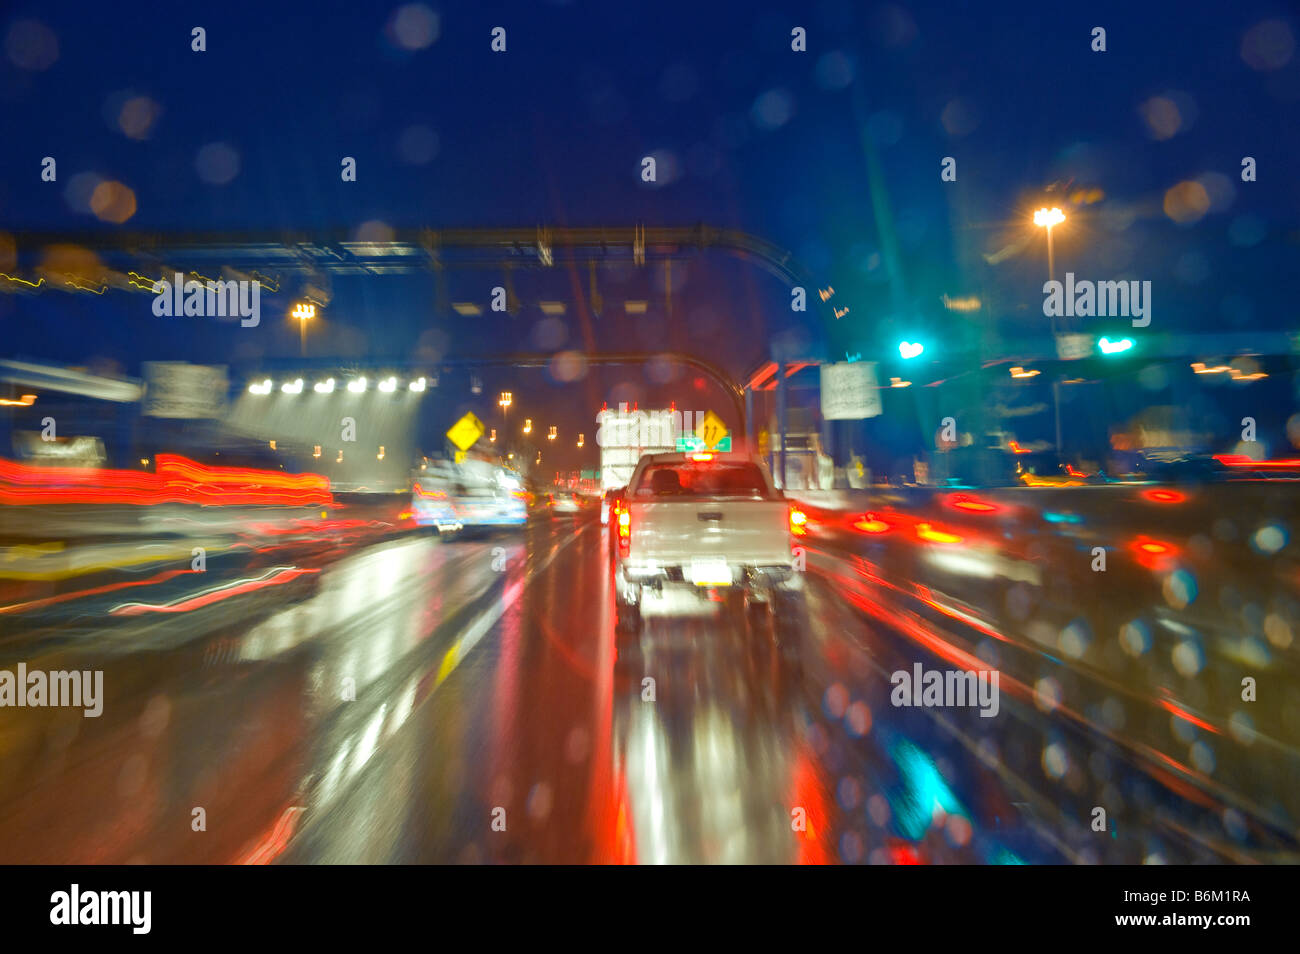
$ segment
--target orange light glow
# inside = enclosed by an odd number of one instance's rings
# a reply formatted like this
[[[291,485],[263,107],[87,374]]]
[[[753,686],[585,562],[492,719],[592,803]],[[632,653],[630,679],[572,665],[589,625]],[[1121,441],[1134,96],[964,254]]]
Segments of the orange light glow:
[[[996,512],[1000,510],[999,506],[976,499],[967,495],[954,495],[949,501],[949,505],[955,508],[971,512]]]
[[[1145,536],[1139,536],[1129,545],[1136,559],[1141,565],[1149,569],[1157,569],[1164,568],[1179,555],[1179,548],[1173,544]]]
[[[866,533],[878,534],[887,532],[890,528],[889,524],[880,520],[873,514],[868,513],[861,520],[854,522],[854,527]]]
[[[964,541],[962,536],[941,530],[935,529],[930,523],[919,523],[916,527],[916,534],[919,539],[929,542],[942,543],[958,543]]]
[[[1177,491],[1162,489],[1149,489],[1142,492],[1143,497],[1151,501],[1161,503],[1182,503],[1187,499],[1185,494]]]
[[[799,536],[807,535],[807,514],[795,506],[790,509],[789,519],[790,527],[792,534]]]

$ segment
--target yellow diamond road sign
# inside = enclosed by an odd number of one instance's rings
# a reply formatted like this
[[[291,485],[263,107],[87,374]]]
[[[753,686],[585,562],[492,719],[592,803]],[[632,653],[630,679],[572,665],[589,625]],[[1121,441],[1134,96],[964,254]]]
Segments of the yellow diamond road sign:
[[[728,432],[724,422],[717,414],[710,410],[706,414],[703,420],[695,431],[695,435],[701,439],[710,451],[727,436]]]
[[[449,440],[462,451],[466,451],[478,441],[485,431],[485,426],[472,412],[468,412],[445,433]]]

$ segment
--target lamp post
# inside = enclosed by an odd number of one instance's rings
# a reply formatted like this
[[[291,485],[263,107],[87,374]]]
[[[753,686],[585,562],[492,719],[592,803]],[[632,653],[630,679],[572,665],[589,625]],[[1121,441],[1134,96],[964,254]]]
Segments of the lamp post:
[[[1053,227],[1065,221],[1065,214],[1057,207],[1041,208],[1034,212],[1033,219],[1035,226],[1046,227],[1049,274],[1049,281],[1054,281],[1054,256],[1052,231]]]
[[[1057,207],[1037,209],[1033,215],[1034,225],[1046,228],[1049,274],[1049,282],[1054,281],[1053,227],[1065,221],[1065,214]],[[1061,375],[1059,371],[1053,382],[1055,440],[1059,463],[1064,463],[1062,436],[1060,400]],[[1052,327],[1054,342],[1057,334],[1056,317],[1052,315]]]
[[[316,306],[309,302],[297,302],[291,312],[291,317],[298,318],[300,325],[300,351],[302,356],[305,356],[305,334],[306,322],[315,317],[316,311]]]
[[[513,401],[512,392],[502,391],[499,396],[498,404],[502,409],[503,420],[502,433],[505,435],[504,442],[508,443],[508,409],[511,405]]]

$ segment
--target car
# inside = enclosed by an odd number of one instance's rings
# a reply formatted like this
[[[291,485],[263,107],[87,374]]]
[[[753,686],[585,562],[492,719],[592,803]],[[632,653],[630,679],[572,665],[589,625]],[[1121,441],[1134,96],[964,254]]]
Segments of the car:
[[[557,492],[548,495],[547,504],[553,514],[578,514],[584,509],[584,502],[579,494],[570,492]]]
[[[778,642],[795,651],[802,626],[802,578],[798,541],[807,531],[807,516],[776,487],[761,458],[741,453],[685,453],[652,454],[641,458],[613,520],[615,543],[615,606],[618,631],[639,632],[646,595],[662,595],[666,588],[684,589],[702,595],[723,590],[731,604],[773,614],[789,625],[778,626]]]
[[[412,519],[417,526],[434,528],[441,534],[452,534],[469,530],[521,527],[527,522],[527,495],[517,475],[485,461],[467,460],[458,464],[442,461],[433,463],[430,470],[421,472],[414,478],[410,510]]]

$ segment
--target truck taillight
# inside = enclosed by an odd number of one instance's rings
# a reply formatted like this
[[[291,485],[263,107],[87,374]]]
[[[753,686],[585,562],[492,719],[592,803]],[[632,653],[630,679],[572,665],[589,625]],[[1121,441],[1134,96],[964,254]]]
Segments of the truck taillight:
[[[618,548],[620,557],[627,557],[630,552],[630,529],[631,519],[628,510],[620,508],[617,515]]]
[[[802,536],[806,534],[807,530],[807,515],[797,507],[790,507],[789,519],[790,530],[793,535]]]

